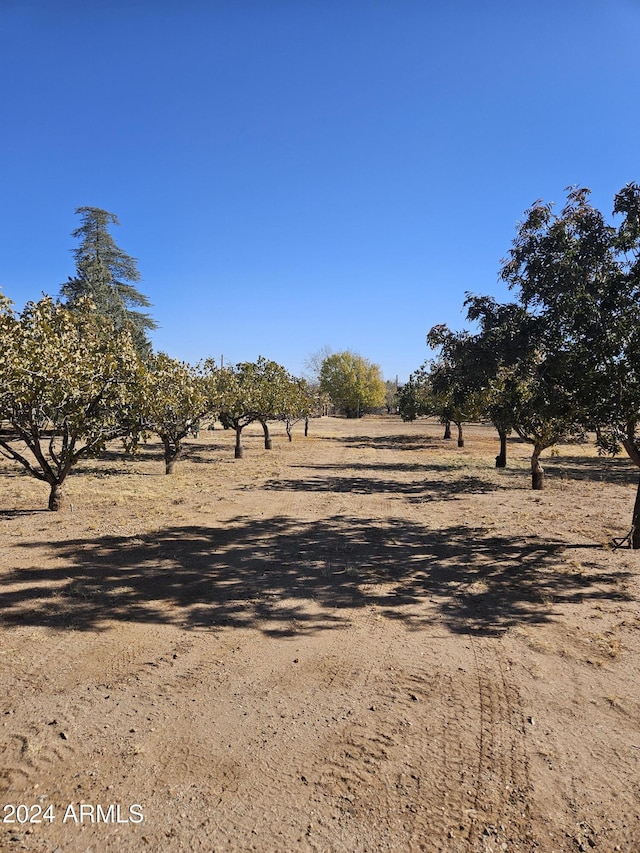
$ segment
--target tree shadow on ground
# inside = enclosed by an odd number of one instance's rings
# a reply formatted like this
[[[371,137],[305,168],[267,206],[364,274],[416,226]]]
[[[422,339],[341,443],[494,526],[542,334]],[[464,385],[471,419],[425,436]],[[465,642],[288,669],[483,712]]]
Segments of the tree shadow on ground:
[[[628,458],[585,457],[577,456],[563,456],[547,458],[543,463],[546,472],[555,479],[565,477],[569,479],[611,483],[612,484],[637,486],[640,473],[640,469]]]
[[[69,473],[69,477],[88,474],[107,477],[112,476],[126,475],[134,473],[133,466],[146,462],[161,459],[161,450],[157,447],[142,446],[134,453],[127,452],[124,448],[108,448],[95,455],[82,456]]]
[[[0,518],[7,518],[21,517],[41,513],[50,514],[48,509],[27,508],[29,509],[0,509]]]
[[[456,448],[456,440],[445,440],[432,435],[400,434],[390,434],[392,435],[372,436],[363,435],[355,436],[327,437],[328,440],[345,444],[350,447],[361,449],[368,449],[415,450]]]
[[[119,452],[108,450],[96,457],[85,457],[78,463],[77,467],[70,472],[70,476],[88,474],[100,476],[125,475],[134,473],[140,476],[144,476],[149,473],[164,472],[164,449],[160,443],[139,449],[134,453]],[[228,456],[233,456],[233,446],[214,442],[199,444],[186,442],[177,464],[183,461],[187,461],[195,463],[210,463],[218,460],[221,455]],[[157,471],[150,472],[135,470],[135,466],[147,462],[156,463]]]
[[[359,462],[321,463],[292,464],[288,467],[318,471],[342,471],[346,470],[367,471],[398,472],[423,472],[427,473],[437,471],[450,473],[460,469],[449,463],[441,463],[435,462],[425,463],[393,461],[395,462]]]
[[[394,473],[417,473],[464,477],[470,477],[474,475],[462,473],[476,467],[461,460],[460,462],[454,461],[404,462],[400,461],[388,462],[345,462],[324,464],[318,463],[293,464],[288,467],[315,471],[347,471],[352,470],[364,472],[370,471]],[[527,469],[512,467],[498,469],[488,466],[479,470],[487,472],[496,473],[502,478],[513,479],[516,483],[522,481],[523,473],[527,473]],[[492,490],[504,486],[484,480],[487,490]]]
[[[225,444],[212,442],[205,445],[198,445],[194,444],[185,446],[184,452],[180,458],[178,464],[183,461],[188,461],[197,464],[209,464],[213,461],[219,461],[221,457],[226,459],[229,458],[233,460],[233,444]]]
[[[482,477],[462,474],[454,478],[441,479],[435,478],[405,482],[396,478],[345,475],[297,477],[290,479],[279,479],[267,481],[263,487],[267,490],[303,492],[326,492],[364,495],[385,494],[398,497],[402,497],[410,502],[421,502],[434,499],[447,500],[454,500],[465,494],[483,494],[515,487],[512,483],[494,483]],[[445,465],[422,466],[426,474],[452,473],[452,468]],[[344,466],[356,470],[378,470],[376,465],[370,466],[364,464],[355,466]],[[389,466],[389,472],[404,470],[398,466]],[[411,465],[407,470],[413,470]]]
[[[55,565],[25,567],[0,577],[0,617],[6,626],[40,625],[57,629],[96,630],[116,621],[174,624],[186,628],[254,627],[271,636],[304,634],[347,625],[355,609],[371,608],[416,630],[436,622],[457,633],[500,634],[513,625],[543,623],[554,617],[554,605],[578,604],[585,601],[626,600],[625,581],[629,572],[605,570],[584,560],[580,572],[568,568],[565,551],[572,546],[532,538],[515,541],[458,525],[434,531],[411,521],[334,517],[306,523],[284,517],[256,520],[241,516],[219,527],[171,526],[144,537],[106,536],[55,543],[34,542],[16,548],[49,547]]]

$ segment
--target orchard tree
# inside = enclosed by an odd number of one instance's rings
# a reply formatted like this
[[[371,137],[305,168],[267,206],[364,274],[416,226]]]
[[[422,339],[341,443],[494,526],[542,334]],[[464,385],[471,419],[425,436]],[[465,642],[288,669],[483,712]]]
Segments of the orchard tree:
[[[437,417],[445,427],[443,439],[447,440],[451,439],[451,410],[444,405],[442,396],[435,392],[432,384],[431,363],[426,362],[410,375],[408,380],[398,391],[398,411],[403,421],[413,421],[420,417]]]
[[[163,444],[166,475],[173,473],[175,462],[182,456],[184,439],[199,428],[200,422],[216,406],[211,390],[214,384],[211,361],[203,367],[195,367],[171,358],[162,352],[151,356],[145,364],[144,389],[142,404],[142,421],[145,432],[152,432],[159,436]]]
[[[87,296],[95,303],[98,313],[112,321],[116,328],[121,328],[127,323],[131,325],[134,342],[139,353],[145,357],[151,353],[151,345],[147,336],[148,331],[157,328],[156,322],[145,312],[138,309],[150,307],[150,301],[135,286],[141,279],[136,260],[117,246],[109,231],[110,226],[120,224],[115,215],[99,208],[86,206],[75,209],[81,219],[81,225],[72,232],[72,236],[80,241],[80,245],[73,251],[77,273],[62,286],[61,293],[69,308],[74,308]]]
[[[242,365],[226,366],[220,369],[217,375],[217,390],[220,401],[218,417],[225,429],[233,429],[235,433],[235,442],[234,455],[236,459],[242,458],[244,454],[241,438],[242,430],[256,420],[256,415],[252,402],[250,382],[246,371],[242,371]]]
[[[243,454],[241,439],[242,430],[251,423],[258,422],[263,426],[265,449],[272,449],[272,442],[267,421],[286,419],[306,410],[297,380],[282,366],[261,356],[254,362],[244,362],[232,367],[226,367],[218,372],[217,381],[219,400],[219,419],[224,426],[234,429],[236,435],[235,458],[242,458]]]
[[[482,391],[482,406],[484,415],[488,417],[498,432],[500,443],[500,451],[496,458],[496,467],[503,468],[507,466],[507,440],[514,428],[515,412],[518,400],[512,380],[515,367],[536,352],[532,342],[531,318],[524,307],[515,303],[498,304],[493,297],[467,294],[465,303],[468,321],[479,323],[480,330],[474,337],[476,356],[474,371],[475,382]]]
[[[254,388],[252,400],[256,413],[256,419],[262,425],[266,450],[272,450],[272,441],[269,430],[268,421],[273,420],[285,421],[309,414],[310,408],[309,401],[303,397],[298,381],[282,366],[276,362],[259,357],[256,362],[247,367]]]
[[[359,417],[368,410],[380,408],[385,404],[386,389],[379,366],[351,351],[345,351],[325,357],[320,370],[320,389],[328,395],[334,405],[349,417]]]
[[[430,347],[439,350],[437,358],[432,361],[429,373],[430,385],[432,391],[434,411],[445,425],[452,422],[456,424],[458,431],[458,446],[463,448],[464,442],[462,426],[464,422],[476,419],[480,416],[482,390],[478,370],[478,360],[480,355],[474,338],[467,332],[452,332],[444,323],[432,327],[427,336],[427,342]]]
[[[437,358],[424,365],[411,379],[411,393],[405,392],[401,399],[403,416],[422,414],[437,415],[446,426],[453,421],[458,427],[458,445],[463,446],[462,423],[488,415],[497,428],[501,442],[501,452],[496,458],[496,467],[506,466],[506,439],[512,428],[525,441],[533,445],[531,461],[532,489],[542,489],[544,482],[544,471],[540,463],[540,453],[563,439],[576,439],[583,434],[576,412],[575,397],[566,387],[564,380],[568,364],[565,356],[549,343],[546,327],[543,321],[518,305],[498,306],[492,298],[467,296],[468,319],[481,321],[479,333],[452,332],[444,325],[433,326],[426,339],[430,346],[439,350]]]
[[[119,437],[134,443],[139,427],[137,403],[141,381],[141,365],[129,330],[116,328],[99,316],[91,302],[79,301],[74,311],[54,302],[49,296],[36,303],[28,303],[19,317],[4,302],[0,315],[0,453],[22,465],[28,473],[50,486],[48,509],[56,511],[61,508],[66,477],[81,457],[99,453],[109,441]]]
[[[467,332],[455,333],[450,331],[446,325],[442,324],[433,327],[427,335],[427,343],[435,350],[439,350],[437,357],[426,362],[410,376],[409,382],[399,391],[399,410],[403,420],[413,420],[420,416],[436,416],[445,427],[444,439],[451,439],[450,423],[455,423],[458,429],[458,446],[464,446],[462,423],[478,416],[480,411],[480,394],[474,376],[476,354],[473,348],[473,339]]]
[[[510,369],[503,369],[498,378],[500,385],[501,399],[500,403],[513,417],[512,426],[519,437],[533,447],[530,464],[532,489],[539,490],[544,488],[544,470],[540,462],[540,455],[546,449],[560,442],[584,440],[585,432],[579,418],[573,393],[565,388],[563,383],[566,364],[562,358],[556,358],[556,354],[541,354],[537,353],[527,362],[522,362]]]
[[[408,381],[398,390],[398,409],[403,421],[413,421],[420,417],[428,417],[434,415],[434,406],[433,393],[430,383],[427,364],[424,364],[410,375]]]
[[[289,441],[292,442],[292,430],[294,425],[303,419],[305,423],[304,435],[308,435],[309,418],[316,407],[316,399],[305,378],[288,377],[286,381],[284,406],[280,417],[285,423],[285,428]]]
[[[468,376],[478,389],[481,410],[492,420],[500,436],[501,448],[496,460],[496,467],[506,466],[506,438],[513,429],[522,440],[532,445],[531,468],[532,488],[538,490],[544,488],[544,470],[540,462],[541,452],[561,441],[579,440],[584,436],[574,391],[567,384],[572,365],[565,351],[559,347],[543,318],[527,310],[526,306],[511,304],[498,306],[492,298],[467,296],[468,319],[480,321],[481,331],[473,337],[473,362],[468,364]]]
[[[502,266],[502,278],[513,288],[519,290],[523,304],[530,307],[546,326],[548,338],[565,360],[565,370],[561,378],[566,391],[574,395],[576,409],[583,423],[597,431],[599,447],[604,451],[616,452],[621,445],[640,468],[640,325],[637,320],[640,301],[640,185],[630,182],[614,197],[613,214],[623,216],[618,228],[607,223],[602,214],[590,204],[588,188],[569,187],[565,207],[556,215],[552,205],[538,201],[526,212],[508,257]],[[630,540],[634,548],[640,548],[640,482],[632,518]]]

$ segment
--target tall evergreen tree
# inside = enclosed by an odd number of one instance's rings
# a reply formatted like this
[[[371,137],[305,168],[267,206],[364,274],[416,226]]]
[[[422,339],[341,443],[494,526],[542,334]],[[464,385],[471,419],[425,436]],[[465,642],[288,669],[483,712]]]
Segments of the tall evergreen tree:
[[[129,323],[136,349],[143,357],[151,353],[151,345],[147,336],[148,331],[158,326],[149,314],[137,309],[150,307],[151,303],[135,286],[141,277],[137,267],[137,261],[117,246],[109,231],[109,225],[120,225],[116,215],[100,208],[85,206],[76,209],[76,214],[80,215],[82,223],[71,235],[81,243],[73,252],[76,265],[76,275],[61,287],[61,293],[67,302],[67,306],[73,309],[82,297],[91,297],[99,313],[109,318],[119,329]]]

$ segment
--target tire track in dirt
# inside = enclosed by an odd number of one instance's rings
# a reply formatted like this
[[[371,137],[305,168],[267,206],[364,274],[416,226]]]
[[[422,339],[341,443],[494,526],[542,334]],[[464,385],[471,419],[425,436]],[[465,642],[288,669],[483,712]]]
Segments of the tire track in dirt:
[[[438,802],[439,791],[434,791],[425,798],[433,802],[427,822],[416,820],[412,841],[417,844],[426,833],[432,838],[449,838],[442,849],[483,851],[494,845],[496,850],[508,843],[510,850],[529,850],[531,841],[526,834],[530,822],[528,805],[533,787],[530,779],[525,717],[519,692],[502,653],[499,637],[477,637],[469,629],[461,636],[468,651],[458,673],[440,672],[433,693],[433,699],[447,697],[446,705],[430,714],[431,719],[441,721],[442,728],[433,742],[438,745],[442,770],[440,774],[434,769],[434,776],[441,779],[441,803]],[[422,523],[422,509],[414,503],[403,501],[402,517],[416,524]],[[422,675],[414,675],[405,683],[410,694],[420,701]],[[469,735],[474,729],[475,737],[471,742]],[[509,825],[508,838],[503,827]],[[520,832],[520,841],[515,837],[514,832]],[[452,588],[454,598],[459,594]]]
[[[469,659],[466,671],[449,671],[440,664],[419,664],[414,656],[405,666],[393,666],[379,676],[379,699],[369,715],[361,714],[353,718],[326,758],[320,783],[327,797],[337,802],[348,822],[357,824],[356,837],[369,838],[360,849],[372,849],[366,826],[374,814],[380,840],[393,838],[399,850],[485,851],[490,843],[510,843],[509,850],[531,850],[525,832],[528,821],[526,800],[530,792],[523,728],[524,722],[517,692],[504,676],[491,651],[481,649]],[[510,826],[508,839],[501,827]],[[329,835],[322,841],[329,845]]]
[[[4,795],[10,792],[14,795],[20,792],[32,790],[54,775],[56,767],[72,760],[76,750],[67,733],[74,726],[74,714],[62,711],[46,722],[27,722],[28,717],[20,707],[10,717],[6,717],[2,729],[2,742],[0,746],[0,794]]]
[[[39,631],[15,631],[11,637],[12,646],[3,657],[3,679],[6,685],[2,706],[2,741],[0,745],[0,793],[30,790],[44,778],[50,770],[74,753],[66,734],[73,724],[73,716],[63,695],[64,689],[59,683],[73,667],[70,640],[66,635],[61,636],[43,629]],[[46,693],[60,695],[55,716],[47,721],[33,721],[32,703]]]
[[[510,843],[514,850],[522,849],[513,835],[517,828],[521,833],[520,843],[526,843],[527,828],[530,824],[529,805],[532,793],[525,733],[525,717],[519,693],[514,683],[507,676],[506,665],[499,648],[499,638],[479,638],[470,636],[476,674],[479,706],[477,765],[473,811],[467,834],[472,849],[479,849],[478,844],[489,837],[494,844]],[[509,827],[507,836],[505,826]]]
[[[377,784],[380,766],[396,743],[393,737],[372,730],[370,719],[378,702],[376,682],[379,670],[384,668],[403,636],[402,620],[408,611],[406,607],[396,607],[394,620],[385,619],[371,602],[382,601],[389,592],[389,581],[377,582],[367,568],[373,554],[362,553],[362,545],[353,557],[361,559],[364,566],[353,567],[351,571],[360,573],[358,589],[362,596],[362,604],[340,614],[350,625],[336,632],[332,644],[315,664],[308,702],[321,713],[329,697],[338,697],[342,712],[336,706],[332,726],[309,737],[307,732],[288,732],[282,745],[271,744],[261,772],[268,785],[285,798],[288,789],[295,793],[290,756],[295,755],[297,771],[308,791],[309,814],[319,816],[311,821],[304,832],[304,843],[312,850],[352,850],[354,833],[348,834],[351,840],[341,847],[339,840],[345,829],[341,824],[350,821],[354,790]],[[350,509],[362,510],[367,517],[375,517],[380,535],[372,536],[371,546],[376,553],[388,535],[384,532],[393,517],[394,504],[389,495],[372,489],[371,494],[358,497],[359,503]],[[376,810],[376,828],[373,835],[367,820],[355,836],[367,840],[363,849],[379,849],[380,825],[385,822],[386,803]],[[247,826],[251,837],[261,836],[288,821],[281,810],[272,816],[272,827],[263,820],[261,825]],[[327,517],[338,518],[344,508],[342,495],[329,496],[324,509]],[[343,468],[350,458],[361,455],[343,446],[332,457],[337,468]],[[254,791],[259,803],[264,801],[264,788]],[[298,820],[297,828],[291,827],[291,839],[303,829]],[[381,454],[374,452],[372,471]],[[282,689],[289,689],[283,680],[278,686]]]
[[[66,671],[73,668],[73,657],[70,652],[77,637],[71,638],[66,634],[62,634],[43,629],[37,631],[33,630],[28,633],[19,629],[13,632],[11,636],[12,648],[3,653],[3,677],[7,682],[6,697],[9,702],[26,690],[41,690],[42,686],[54,688]]]
[[[317,826],[309,844],[313,850],[353,849],[353,838],[358,839],[357,850],[408,848],[415,819],[414,813],[423,797],[418,767],[412,756],[422,750],[422,739],[407,737],[411,730],[403,712],[400,697],[407,693],[415,698],[423,689],[423,678],[414,674],[402,685],[397,677],[407,675],[401,667],[391,665],[391,661],[401,653],[406,637],[405,621],[413,609],[401,604],[393,606],[393,620],[379,614],[375,618],[383,620],[385,639],[384,654],[373,657],[367,679],[373,682],[370,691],[373,701],[366,709],[350,718],[327,746],[318,768],[318,786],[324,800],[334,808],[333,823],[327,828]],[[398,519],[397,496],[391,491],[378,492],[373,488],[367,499],[365,515],[378,521],[371,544],[377,555],[386,553],[389,540],[396,538],[395,523]],[[365,592],[374,600],[385,601],[396,583],[374,584],[370,581],[363,584]],[[386,465],[393,450],[370,452],[372,472],[380,464]],[[383,567],[378,556],[375,561],[377,574]],[[342,846],[338,840],[341,836],[350,840]],[[387,574],[394,575],[391,565]]]
[[[329,795],[334,794],[350,818],[360,817],[364,831],[367,815],[374,811],[379,825],[387,823],[380,837],[404,838],[407,849],[484,850],[489,842],[502,842],[500,823],[527,825],[526,799],[531,789],[524,737],[524,716],[516,686],[508,681],[502,659],[495,647],[496,640],[480,641],[468,635],[465,674],[423,668],[416,657],[394,670],[392,687],[386,686],[386,699],[370,715],[353,718],[325,762],[321,783]],[[422,521],[417,506],[386,491],[372,496],[369,506],[380,519],[381,539],[396,517],[421,525]],[[439,615],[423,601],[412,605],[411,612],[421,610],[422,621],[430,613],[436,623]],[[415,726],[417,708],[429,704],[427,728]],[[393,451],[376,451],[371,470],[393,458]],[[410,611],[406,606],[395,612],[398,626]],[[375,668],[378,680],[384,682],[383,665]],[[385,683],[380,683],[381,696],[385,695]],[[398,499],[403,505],[398,516]],[[428,548],[428,530],[424,545]]]
[[[391,619],[370,602],[385,601],[394,582],[377,582],[395,520],[400,518],[397,495],[373,492],[362,496],[356,510],[378,524],[371,537],[362,540],[354,556],[361,558],[358,605],[331,608],[326,599],[322,604],[328,622],[338,624],[320,644],[291,622],[291,639],[265,638],[270,619],[254,622],[251,628],[193,633],[181,650],[165,641],[148,660],[121,667],[129,652],[113,649],[108,669],[114,692],[134,689],[144,707],[153,702],[153,717],[162,720],[162,730],[145,738],[146,765],[153,767],[153,787],[148,800],[183,804],[196,797],[183,816],[174,815],[175,841],[152,838],[159,849],[221,849],[289,850],[298,847],[320,851],[425,850],[468,851],[476,830],[474,811],[483,813],[478,779],[499,743],[483,733],[493,718],[501,719],[501,697],[493,697],[491,659],[478,652],[479,664],[471,662],[471,651],[462,659],[466,672],[453,671],[419,650],[430,645],[429,630],[410,636],[407,626],[409,614],[438,615],[424,600],[394,607]],[[287,493],[269,508],[275,517],[295,517],[303,508],[304,492]],[[323,507],[327,518],[341,517],[331,495]],[[371,456],[374,463],[386,458],[381,451]],[[508,778],[508,768],[501,767],[497,777]],[[335,543],[345,549],[343,533]],[[287,633],[284,618],[278,624]]]
[[[11,695],[20,695],[24,692],[43,689],[43,685],[53,693],[64,693],[86,682],[100,681],[107,683],[125,680],[144,670],[148,665],[156,663],[170,651],[165,649],[167,635],[165,631],[145,625],[122,625],[100,634],[90,633],[38,634],[34,640],[33,633],[26,644],[21,636],[15,637],[15,645],[21,648],[20,654],[11,657],[8,667],[9,688],[6,692]],[[37,645],[38,654],[29,651],[32,645]],[[29,662],[27,666],[22,666],[25,661]],[[82,666],[77,665],[80,659]]]
[[[256,630],[254,636],[257,647],[244,646],[231,675],[228,669],[223,674],[228,687],[237,685],[236,695],[250,720],[239,718],[229,727],[229,708],[225,709],[228,725],[216,744],[203,719],[203,708],[194,709],[188,720],[189,737],[178,737],[161,761],[160,779],[176,778],[203,761],[216,769],[209,775],[210,787],[209,796],[215,812],[205,820],[211,840],[235,839],[234,843],[250,845],[256,837],[275,837],[287,824],[290,840],[295,841],[301,833],[300,814],[292,816],[287,807],[289,790],[298,797],[300,786],[308,784],[325,741],[340,724],[352,714],[354,706],[364,703],[372,673],[379,662],[370,656],[370,644],[380,632],[380,617],[374,609],[335,607],[328,615],[328,624],[333,624],[330,642],[321,641],[322,654],[318,655],[315,635],[302,631],[297,639],[271,644],[272,666],[266,668],[268,675],[255,682],[255,671],[263,671],[264,642]],[[278,716],[278,695],[289,698],[293,691],[299,695],[296,714],[284,722]],[[212,719],[216,719],[216,699],[210,694],[207,711]],[[299,658],[292,667],[293,646],[300,646]],[[203,833],[201,829],[190,839],[196,846]],[[265,714],[264,705],[270,706],[272,714]]]
[[[98,689],[112,691],[138,681],[141,673],[157,668],[160,661],[168,661],[171,657],[170,649],[186,649],[184,638],[167,646],[167,636],[141,629],[134,631],[117,632],[110,636],[66,635],[57,642],[45,644],[42,656],[38,658],[26,654],[28,648],[16,636],[16,644],[22,647],[22,658],[33,662],[22,670],[15,666],[11,675],[11,688],[5,701],[11,704],[2,715],[2,743],[0,747],[0,790],[16,795],[39,788],[54,793],[59,789],[63,768],[72,764],[85,739],[95,746],[109,736],[96,727],[93,708],[93,693]],[[46,692],[49,696],[49,704],[54,710],[49,719],[33,722],[32,703]],[[118,715],[116,701],[104,707],[103,721]],[[86,644],[86,653],[78,655],[78,645]]]
[[[356,610],[349,613],[355,627],[339,638],[340,646],[329,651],[318,664],[313,698],[316,703],[328,692],[339,690],[349,693],[347,705],[356,706],[322,737],[305,738],[290,727],[269,734],[269,744],[256,772],[247,779],[238,777],[221,792],[213,837],[251,841],[288,832],[290,840],[302,827],[282,812],[282,801],[293,787],[291,755],[296,755],[296,766],[306,768],[303,784],[310,786],[308,813],[322,815],[307,827],[304,843],[314,850],[388,849],[463,851],[488,849],[491,842],[501,842],[500,820],[514,825],[526,823],[525,797],[529,790],[522,707],[515,687],[509,683],[493,643],[468,638],[464,672],[425,666],[415,654],[396,667],[389,665],[405,639],[404,618],[416,609],[416,603],[394,609],[395,620],[385,620],[385,636],[374,637],[378,613]],[[373,492],[358,508],[379,521],[380,537],[372,545],[386,548],[384,528],[391,529],[397,514],[397,497]],[[362,583],[372,600],[382,599],[382,586],[365,579]],[[354,700],[358,694],[376,697],[367,709]],[[278,681],[277,689],[288,689],[287,678]],[[265,797],[265,789],[278,791],[277,797]],[[410,519],[420,522],[416,510],[411,508]],[[253,743],[248,752],[256,754]]]
[[[208,801],[216,801],[226,794],[230,796],[237,787],[243,771],[243,760],[237,761],[230,750],[231,745],[246,739],[246,733],[241,725],[228,727],[224,732],[217,732],[216,719],[229,717],[228,695],[237,693],[236,685],[251,684],[256,662],[263,654],[264,636],[269,626],[269,618],[253,616],[251,626],[243,629],[220,627],[212,631],[193,631],[181,650],[177,648],[172,655],[158,656],[131,676],[141,703],[147,708],[151,717],[160,724],[153,733],[144,739],[143,749],[148,761],[154,763],[153,786],[150,796],[151,801],[167,790],[176,790],[194,779],[199,780]],[[270,508],[274,517],[279,518],[289,514],[292,501],[288,494]],[[256,601],[249,597],[245,605],[256,613]],[[227,698],[221,702],[217,694],[222,692]],[[262,590],[256,594],[262,599]]]
[[[400,848],[411,849],[429,838],[438,839],[447,838],[448,812],[452,807],[452,799],[461,787],[458,770],[462,763],[463,739],[460,731],[455,738],[454,723],[461,719],[464,706],[458,697],[458,712],[452,717],[450,707],[444,715],[431,701],[444,694],[451,696],[453,681],[446,673],[429,673],[425,670],[410,673],[396,665],[379,677],[379,702],[352,722],[325,761],[321,783],[328,796],[337,797],[346,818],[358,825],[359,837],[367,838],[366,827],[369,816],[374,815],[380,838],[393,838]],[[414,705],[431,702],[431,723],[425,731],[417,722]],[[368,849],[366,841],[362,849]],[[426,849],[438,849],[430,845]]]
[[[314,775],[319,753],[324,752],[324,745],[365,700],[372,671],[377,663],[366,656],[368,644],[376,632],[378,623],[374,612],[363,614],[354,609],[348,615],[351,624],[337,629],[329,646],[318,660],[313,639],[301,652],[309,661],[300,667],[279,668],[274,674],[271,684],[258,684],[254,700],[258,705],[267,693],[276,713],[269,716],[259,715],[258,731],[250,732],[234,756],[243,772],[236,774],[235,785],[226,784],[220,794],[212,829],[215,839],[235,839],[242,849],[251,849],[250,844],[257,837],[274,837],[285,831],[291,843],[296,843],[306,827],[301,824],[301,814],[291,814],[287,807],[289,793],[297,798],[304,789],[312,797]],[[278,695],[290,697],[293,690],[298,698],[295,714],[278,715]],[[248,756],[254,756],[254,764],[247,773]]]

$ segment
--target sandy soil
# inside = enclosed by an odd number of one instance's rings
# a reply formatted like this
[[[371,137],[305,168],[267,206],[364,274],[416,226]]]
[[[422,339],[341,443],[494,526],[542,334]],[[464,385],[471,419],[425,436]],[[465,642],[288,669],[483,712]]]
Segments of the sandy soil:
[[[607,546],[628,529],[637,475],[627,460],[601,460],[588,446],[564,447],[545,463],[548,479],[544,493],[529,490],[526,444],[511,442],[509,469],[495,471],[496,437],[488,427],[468,428],[465,449],[442,440],[439,425],[370,417],[358,422],[324,418],[313,422],[306,440],[298,424],[292,445],[276,426],[272,452],[262,449],[259,430],[248,431],[244,460],[232,459],[232,435],[219,430],[195,438],[172,478],[164,476],[158,445],[148,445],[134,461],[118,455],[84,462],[67,486],[73,511],[62,515],[45,512],[46,488],[3,462],[0,496],[0,844],[1,851],[456,851],[640,851],[640,590],[637,552]]]

